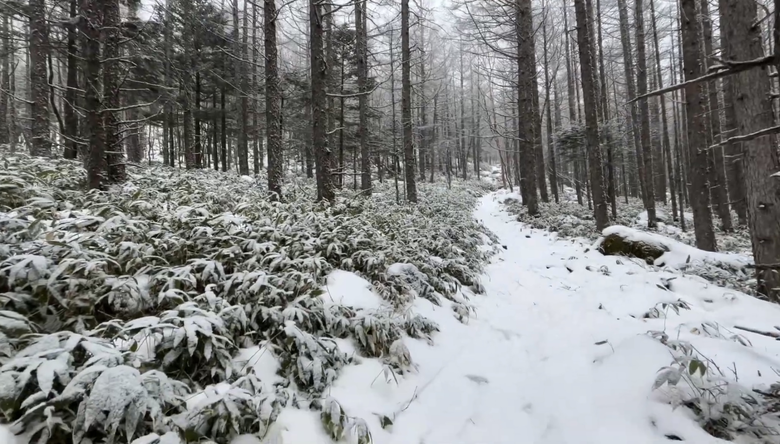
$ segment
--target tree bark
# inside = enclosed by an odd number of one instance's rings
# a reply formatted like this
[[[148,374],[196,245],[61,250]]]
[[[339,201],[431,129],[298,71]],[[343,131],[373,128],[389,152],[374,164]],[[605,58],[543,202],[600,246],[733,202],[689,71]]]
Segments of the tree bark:
[[[412,203],[416,203],[418,199],[415,172],[416,168],[413,141],[411,106],[411,59],[409,28],[410,28],[409,17],[409,0],[401,0],[402,66],[402,119],[406,189],[407,200]]]
[[[324,52],[323,43],[324,29],[323,24],[322,5],[319,0],[309,0],[310,49],[312,101],[311,105],[312,113],[312,141],[315,152],[318,195],[318,200],[324,199],[330,202],[335,201],[335,193],[332,172],[333,163],[331,150],[328,145],[327,128],[327,117],[325,108],[327,99],[326,89],[327,77],[327,65]]]
[[[727,232],[734,231],[728,203],[728,193],[726,187],[726,179],[723,155],[723,147],[719,145],[710,149],[708,158],[710,169],[709,173],[710,189],[713,207],[721,222],[721,229]],[[720,107],[718,97],[717,80],[705,83],[708,93],[708,101],[707,99],[709,123],[711,134],[712,145],[719,144],[721,135]],[[709,9],[708,0],[700,0],[700,8],[704,45],[704,53],[702,57],[704,72],[707,72],[707,68],[712,65],[709,58],[714,55],[711,19]]]
[[[29,66],[31,102],[31,155],[36,156],[52,157],[52,142],[50,136],[49,99],[48,97],[49,89],[47,75],[47,53],[49,49],[48,34],[45,12],[45,0],[30,0],[29,7],[29,45],[30,62]]]
[[[748,222],[758,278],[758,291],[776,303],[780,303],[780,271],[776,268],[780,260],[780,185],[780,178],[775,177],[780,168],[775,136],[767,135],[743,143]],[[774,125],[770,94],[770,84],[767,66],[741,72],[733,76],[734,109],[738,131],[743,136]],[[764,56],[759,31],[754,25],[757,19],[755,4],[736,0],[720,0],[720,13],[721,31],[724,36],[724,53],[736,60],[743,59],[748,60]],[[775,33],[780,31],[776,22]]]
[[[105,146],[105,132],[104,123],[101,113],[101,96],[102,92],[101,77],[100,43],[101,39],[100,30],[102,23],[102,14],[97,0],[82,0],[81,11],[85,19],[81,21],[82,44],[80,53],[84,64],[83,70],[85,83],[85,98],[84,105],[85,109],[89,148],[88,155],[85,159],[85,167],[87,171],[87,184],[90,189],[101,189],[105,184],[107,169]]]
[[[248,136],[247,132],[249,128],[248,121],[248,103],[246,75],[246,65],[244,58],[247,37],[244,31],[243,42],[239,37],[239,0],[234,0],[233,5],[233,36],[232,36],[234,48],[233,53],[234,58],[235,84],[237,88],[238,100],[238,113],[236,117],[237,127],[237,142],[236,151],[238,162],[238,171],[240,175],[249,175],[248,154]]]
[[[196,163],[193,130],[193,82],[192,73],[193,69],[183,69],[181,73],[182,117],[183,121],[183,140],[179,141],[183,144],[183,151],[186,170],[196,168]],[[194,35],[194,24],[192,19],[193,9],[192,0],[182,0],[183,15],[182,40],[183,56],[188,66],[197,69],[197,62],[195,57],[193,48],[195,36]]]
[[[648,226],[653,229],[656,225],[655,190],[653,152],[650,137],[649,112],[649,105],[647,99],[638,103],[640,123],[640,139],[642,151],[643,168],[640,166],[640,173],[644,179],[645,185],[645,208],[648,214]],[[635,24],[637,55],[637,93],[641,96],[647,92],[647,72],[643,0],[635,0]]]
[[[122,142],[117,109],[121,106],[121,98],[119,88],[120,67],[118,60],[120,56],[119,40],[120,10],[118,0],[101,0],[103,17],[102,30],[104,42],[103,61],[103,105],[102,116],[104,123],[108,172],[108,183],[117,183],[124,182],[126,177],[124,151]]]
[[[367,29],[367,17],[366,0],[357,0],[355,4],[356,40],[357,68],[357,72],[359,112],[358,138],[359,138],[361,161],[361,190],[370,194],[371,186],[371,165],[370,150],[368,136],[369,132],[368,111],[368,93],[367,89],[368,75]]]
[[[144,154],[142,143],[144,128],[143,123],[139,122],[141,114],[138,108],[131,106],[139,103],[134,93],[123,95],[124,101],[132,107],[125,112],[126,120],[130,122],[126,125],[127,137],[126,151],[128,162],[138,163],[142,162]],[[139,23],[138,10],[140,6],[140,1],[129,1],[129,21]],[[126,52],[137,58],[139,49],[135,40],[128,43],[129,48]],[[134,86],[134,81],[129,83]],[[133,38],[137,37],[137,31]]]
[[[551,189],[555,202],[559,204],[559,196],[557,182],[557,172],[556,159],[552,133],[553,133],[552,111],[551,98],[551,86],[548,51],[547,16],[546,14],[542,25],[543,47],[544,73],[545,89],[546,127],[548,156],[550,164],[550,178],[549,178]]]
[[[727,179],[729,200],[732,208],[737,215],[738,224],[743,227],[748,225],[744,167],[744,156],[743,143],[727,143],[724,148],[724,160]],[[723,82],[724,98],[725,132],[731,137],[738,130],[735,106],[737,94],[734,88],[736,80],[732,77],[724,77]],[[726,42],[726,35],[722,36],[724,58],[733,60],[736,56],[727,52],[729,46]]]
[[[253,171],[256,176],[260,173],[260,169],[264,166],[262,133],[258,116],[260,112],[259,103],[258,68],[257,70],[258,58],[257,38],[258,24],[257,3],[252,3],[252,43],[251,47],[252,57],[252,78],[251,82],[252,106],[252,125],[253,147]]]
[[[268,190],[280,198],[282,193],[282,184],[284,177],[284,173],[281,124],[281,110],[280,106],[281,94],[278,69],[278,55],[276,21],[277,17],[275,0],[264,0],[264,39],[265,61],[265,86],[266,130],[268,161]]]
[[[716,242],[710,208],[710,199],[707,181],[707,150],[705,133],[706,127],[705,117],[706,105],[706,97],[702,84],[690,84],[685,87],[685,96],[689,157],[689,193],[694,219],[694,226],[697,248],[709,251],[716,251]],[[696,12],[696,0],[681,0],[682,9],[681,20],[682,46],[685,80],[695,79],[702,74],[702,67],[701,52],[699,48],[698,27]]]
[[[608,93],[604,60],[602,25],[601,20],[601,0],[596,0],[597,11],[598,41],[598,52],[601,112],[601,117],[606,125],[610,118],[609,112]],[[609,201],[613,220],[617,218],[616,190],[615,183],[615,173],[613,159],[612,139],[613,135],[607,130],[602,134],[607,150],[607,162],[606,166],[607,178],[607,194]]]
[[[77,30],[75,25],[68,27],[67,54],[67,89],[65,92],[65,103],[64,110],[66,146],[63,155],[67,159],[76,159],[79,152],[79,145],[78,141],[79,133],[79,118],[75,108],[77,99],[78,83]],[[77,16],[77,0],[70,0],[70,16],[72,20]]]
[[[633,55],[629,30],[628,16],[626,0],[618,0],[618,5],[620,25],[621,44],[623,56],[624,68],[624,75],[626,80],[628,97],[636,97],[636,91],[633,59]],[[645,178],[643,174],[644,170],[644,158],[642,154],[642,147],[639,114],[637,103],[631,103],[627,105],[630,109],[630,118],[627,122],[632,136],[634,148],[634,157],[639,174],[637,174],[641,197],[646,208]]]
[[[10,14],[3,14],[0,24],[0,39],[2,39],[2,48],[0,52],[2,56],[0,69],[2,70],[0,76],[0,88],[4,91],[10,91],[10,72],[12,64],[12,56],[9,43],[11,37],[10,34],[11,27],[10,22]],[[9,101],[12,100],[6,93],[0,93],[0,144],[7,144],[10,140],[10,120],[8,117]]]
[[[595,81],[595,73],[591,65],[594,59],[591,54],[593,46],[591,42],[585,0],[575,0],[575,9],[582,81],[583,97],[585,112],[586,136],[588,147],[588,163],[596,229],[601,232],[609,223],[606,199],[604,193],[601,152],[599,142],[598,114]]]
[[[661,131],[662,141],[662,145],[666,166],[671,197],[673,220],[677,220],[678,214],[675,180],[674,181],[671,153],[671,147],[667,114],[666,98],[663,94],[660,98]],[[657,78],[658,87],[663,89],[663,77],[662,73],[659,42],[654,1],[656,0],[650,0],[650,5],[654,43]],[[665,185],[663,200],[666,203]],[[660,170],[660,174],[665,173]]]
[[[535,48],[533,34],[532,6],[530,0],[516,0],[516,33],[518,42],[516,63],[518,76],[517,101],[518,116],[520,120],[518,135],[520,186],[521,190],[525,190],[523,195],[529,215],[535,216],[539,213],[537,186],[536,148],[535,121],[538,108],[534,107],[534,100],[533,95],[538,94],[536,84]]]

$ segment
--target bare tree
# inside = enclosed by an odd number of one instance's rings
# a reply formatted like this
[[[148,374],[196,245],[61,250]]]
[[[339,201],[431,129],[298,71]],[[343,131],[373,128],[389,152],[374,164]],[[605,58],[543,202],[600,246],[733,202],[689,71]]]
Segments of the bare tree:
[[[82,0],[81,11],[84,20],[80,20],[82,41],[80,53],[83,61],[84,84],[85,92],[84,108],[86,116],[86,126],[88,134],[88,154],[85,160],[88,187],[92,189],[101,189],[105,184],[105,175],[107,170],[104,122],[101,113],[101,98],[102,90],[101,79],[100,34],[102,23],[102,16],[98,0]]]
[[[322,8],[322,3],[318,0],[309,0],[310,50],[311,76],[312,142],[315,151],[316,167],[316,179],[318,187],[318,199],[324,199],[331,202],[335,201],[335,188],[332,173],[333,160],[331,151],[328,145],[326,104],[327,96],[326,89],[328,73],[323,44],[324,40],[324,32]]]
[[[404,154],[406,194],[407,200],[412,203],[416,203],[418,199],[415,172],[415,160],[412,129],[411,96],[411,54],[410,47],[409,0],[401,0],[401,23],[402,45],[402,122]]]
[[[29,9],[30,27],[29,46],[30,62],[31,114],[31,137],[30,146],[32,155],[50,157],[52,153],[52,142],[50,137],[49,90],[47,75],[47,54],[49,47],[45,0],[30,0]]]
[[[780,170],[780,162],[776,148],[775,136],[767,134],[758,136],[762,129],[771,128],[773,124],[768,68],[748,70],[735,74],[730,80],[734,101],[727,106],[733,106],[737,127],[741,135],[756,135],[743,143],[748,220],[758,280],[758,290],[774,302],[780,303],[780,218],[780,181],[776,175]],[[756,25],[757,17],[755,4],[738,0],[720,0],[720,20],[724,46],[724,55],[730,60],[754,60],[764,57],[760,35]],[[775,22],[776,34],[780,24]]]
[[[281,91],[279,82],[278,63],[277,31],[276,26],[277,14],[275,0],[264,0],[264,39],[265,61],[265,109],[267,146],[268,158],[268,190],[280,197],[282,193],[283,171],[284,166],[281,127],[281,111],[280,107]]]
[[[524,191],[524,202],[530,215],[535,215],[539,213],[538,202],[535,140],[535,123],[537,108],[535,108],[533,96],[538,94],[536,86],[536,69],[534,61],[535,45],[534,46],[531,0],[516,0],[515,7],[515,25],[517,40],[517,54],[516,58],[517,74],[517,105],[519,113],[520,123],[518,138],[520,162],[520,188]]]
[[[709,205],[710,201],[709,191],[707,183],[707,153],[705,143],[705,121],[706,99],[701,82],[685,86],[685,95],[689,152],[689,189],[690,201],[693,211],[696,246],[701,249],[711,251],[716,251],[716,241],[712,221],[712,217]],[[702,73],[701,51],[699,47],[697,15],[696,14],[696,0],[681,0],[682,11],[681,16],[682,48],[685,76],[685,81],[700,77]]]
[[[591,55],[593,49],[585,0],[575,0],[575,11],[577,26],[577,32],[582,80],[583,99],[585,111],[586,137],[588,148],[588,157],[590,181],[596,225],[596,229],[600,231],[607,227],[609,222],[606,198],[604,192],[601,153],[600,149],[598,119],[597,101],[595,85],[595,72],[592,65],[594,59]]]
[[[239,94],[238,105],[238,114],[236,118],[238,126],[237,131],[237,152],[239,174],[244,175],[249,174],[248,155],[248,116],[249,110],[247,77],[246,72],[246,64],[243,56],[244,52],[243,49],[246,45],[239,39],[239,0],[233,0],[233,36],[235,71],[235,84],[238,89],[237,93]],[[188,2],[192,0],[184,0]]]
[[[368,114],[368,93],[367,89],[368,75],[367,26],[367,17],[366,0],[356,0],[355,6],[356,45],[357,61],[357,70],[359,113],[359,122],[358,129],[361,158],[361,190],[368,192],[371,190],[371,163],[369,143],[368,137],[369,133]]]
[[[640,173],[644,177],[645,189],[644,201],[647,214],[648,226],[652,228],[656,226],[655,189],[653,157],[653,150],[650,138],[649,108],[647,101],[640,101],[639,106],[639,121],[640,140],[642,151],[643,165],[640,169]],[[646,61],[643,0],[635,0],[635,24],[637,55],[637,91],[640,96],[647,92],[647,65]]]
[[[125,174],[124,153],[120,130],[119,121],[120,94],[119,90],[120,68],[119,64],[120,52],[120,36],[119,32],[120,20],[119,0],[102,0],[102,5],[104,46],[103,55],[103,104],[102,115],[105,134],[105,148],[107,156],[107,178],[110,183],[122,182],[126,179]]]

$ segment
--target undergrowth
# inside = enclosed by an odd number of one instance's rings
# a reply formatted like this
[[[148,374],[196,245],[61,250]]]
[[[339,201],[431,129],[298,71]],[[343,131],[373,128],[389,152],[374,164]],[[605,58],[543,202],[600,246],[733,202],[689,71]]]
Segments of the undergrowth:
[[[520,200],[511,197],[504,200],[504,207],[512,214],[517,215],[517,220],[534,228],[555,232],[559,238],[576,239],[592,242],[600,238],[600,234],[596,229],[592,210],[585,205],[581,205],[572,199],[571,193],[564,193],[563,198],[559,203],[549,202],[539,202],[539,216],[530,216]],[[731,269],[724,264],[698,262],[689,264],[679,271],[701,277],[717,285],[737,290],[754,296],[758,296],[755,290],[755,281],[751,273],[746,273],[742,270]],[[686,213],[688,231],[682,231],[679,226],[679,221],[674,221],[665,209],[657,208],[657,227],[653,232],[685,244],[696,247],[690,214]],[[611,220],[610,225],[620,225],[648,232],[646,213],[639,199],[629,198],[629,202],[618,201],[617,219]],[[731,233],[717,232],[717,238],[720,251],[732,252],[747,256],[752,255],[749,236],[745,228],[741,228]]]
[[[471,218],[472,207],[488,185],[475,182],[421,186],[419,205],[396,205],[390,184],[380,185],[371,199],[341,194],[334,205],[314,202],[314,185],[298,181],[287,187],[283,202],[270,201],[259,180],[206,170],[185,171],[154,167],[133,171],[126,184],[104,191],[84,191],[86,175],[79,163],[7,154],[0,168],[0,418],[33,442],[57,444],[131,442],[137,437],[176,436],[187,442],[210,440],[222,444],[241,433],[265,434],[283,407],[322,408],[323,424],[335,439],[350,429],[361,443],[372,442],[364,423],[343,413],[335,400],[322,401],[327,387],[353,358],[340,351],[333,338],[353,338],[364,356],[379,357],[400,374],[414,359],[398,339],[405,335],[430,341],[437,324],[403,310],[417,297],[451,305],[454,316],[464,321],[471,309],[462,293],[480,293],[479,272],[494,250],[484,246],[494,236]],[[327,273],[336,268],[354,272],[368,280],[392,309],[369,313],[323,301],[321,288]],[[269,384],[247,367],[234,362],[240,348],[260,344],[280,362],[281,382]],[[187,407],[194,395],[207,401]]]

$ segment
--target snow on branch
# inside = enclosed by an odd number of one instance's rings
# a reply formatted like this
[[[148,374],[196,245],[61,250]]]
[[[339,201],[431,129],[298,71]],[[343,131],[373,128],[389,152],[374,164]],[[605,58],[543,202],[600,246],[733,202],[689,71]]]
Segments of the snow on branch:
[[[772,55],[746,61],[720,61],[721,63],[717,65],[713,65],[710,69],[711,72],[703,76],[649,92],[643,95],[631,99],[628,103],[633,103],[639,100],[660,95],[684,88],[690,85],[713,80],[758,67],[777,64],[778,60],[778,56]]]

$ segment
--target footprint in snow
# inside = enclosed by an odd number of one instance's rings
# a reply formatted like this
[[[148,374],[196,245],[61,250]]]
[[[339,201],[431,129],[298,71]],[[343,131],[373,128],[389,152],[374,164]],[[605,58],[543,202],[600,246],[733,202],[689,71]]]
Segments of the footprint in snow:
[[[479,385],[483,384],[487,384],[489,382],[487,378],[477,375],[465,375],[468,379],[478,384]]]

